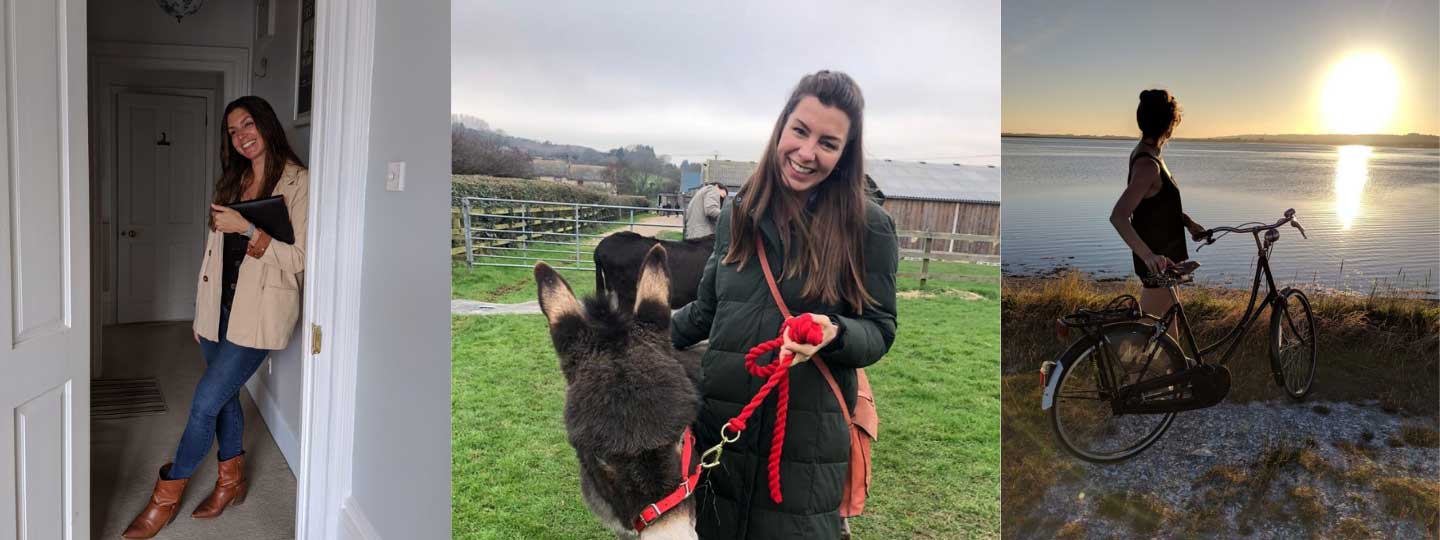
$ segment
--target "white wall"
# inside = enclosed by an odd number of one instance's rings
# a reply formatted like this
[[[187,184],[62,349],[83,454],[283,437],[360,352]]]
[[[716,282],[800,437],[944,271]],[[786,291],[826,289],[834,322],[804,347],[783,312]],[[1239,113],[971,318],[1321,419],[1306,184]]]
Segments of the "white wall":
[[[272,36],[259,36],[251,43],[246,44],[251,47],[252,63],[252,93],[265,99],[270,103],[286,128],[287,138],[300,157],[308,159],[311,129],[309,124],[298,125],[294,115],[296,70],[299,24],[299,0],[268,0],[273,4],[276,15],[276,33]]]
[[[357,363],[352,495],[382,538],[389,540],[450,538],[450,353],[448,207],[449,194],[450,4],[448,0],[376,0],[375,53],[365,217],[359,355]],[[404,192],[385,191],[387,162],[406,161],[407,184]]]
[[[272,36],[260,36],[250,45],[252,62],[251,93],[269,102],[285,127],[288,141],[299,156],[309,165],[310,125],[297,126],[294,113],[299,0],[271,0],[276,10],[276,33]],[[300,462],[300,437],[303,388],[303,373],[302,328],[297,327],[289,348],[273,353],[247,385],[277,444],[294,472],[298,474]]]
[[[178,22],[163,11],[155,0],[105,0],[88,2],[88,34],[94,40],[242,47],[250,47],[254,27],[255,3],[250,0],[212,0],[205,2],[197,13]]]

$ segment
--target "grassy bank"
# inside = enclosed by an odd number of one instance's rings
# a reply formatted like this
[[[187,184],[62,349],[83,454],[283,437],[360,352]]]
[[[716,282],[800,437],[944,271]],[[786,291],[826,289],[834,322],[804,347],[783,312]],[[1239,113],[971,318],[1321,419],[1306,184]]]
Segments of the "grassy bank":
[[[991,279],[931,283],[921,292],[914,280],[901,280],[898,338],[888,356],[869,370],[882,420],[880,436],[873,449],[873,485],[865,515],[852,522],[858,538],[999,538],[1000,387],[996,369],[1000,341],[998,269],[956,264],[945,272]],[[452,444],[453,528],[457,539],[525,538],[613,538],[585,508],[580,496],[574,453],[565,439],[562,416],[564,385],[542,315],[452,317]],[[456,295],[529,301],[535,293],[529,270],[501,268],[480,271],[457,268]],[[587,289],[588,271],[569,281],[578,289]]]
[[[1403,298],[1385,298],[1307,292],[1315,315],[1319,357],[1313,397],[1320,400],[1341,401],[1379,400],[1383,405],[1421,415],[1434,415],[1440,406],[1436,401],[1440,362],[1440,302]],[[1138,294],[1138,282],[1094,282],[1078,272],[1050,278],[1005,279],[1002,315],[1006,342],[1002,362],[1004,373],[1033,375],[1042,361],[1053,359],[1068,345],[1054,338],[1053,320],[1080,307],[1098,308],[1118,294]],[[1249,289],[1183,287],[1180,297],[1201,346],[1216,342],[1241,319],[1249,296]],[[1281,396],[1269,374],[1268,338],[1269,310],[1252,325],[1229,364],[1234,384],[1229,400],[1242,402]]]
[[[1319,342],[1315,384],[1307,401],[1378,403],[1383,409],[1414,418],[1422,425],[1435,425],[1440,386],[1440,303],[1423,300],[1325,294],[1310,294]],[[1055,358],[1069,344],[1054,337],[1053,320],[1080,307],[1098,308],[1118,294],[1138,292],[1138,282],[1096,282],[1077,272],[1046,278],[1007,278],[1003,285],[1002,322],[1005,344],[1002,355],[1003,431],[1002,491],[1008,508],[1032,510],[1050,486],[1079,479],[1084,468],[1056,445],[1046,412],[1040,409],[1039,363]],[[1288,400],[1271,379],[1267,344],[1269,311],[1251,327],[1227,367],[1231,370],[1233,386],[1227,401],[1240,403],[1264,400]],[[1199,342],[1203,347],[1221,337],[1242,317],[1249,290],[1188,287],[1180,293]],[[1047,518],[1038,512],[1014,511],[1001,516],[1006,531],[1031,528]]]

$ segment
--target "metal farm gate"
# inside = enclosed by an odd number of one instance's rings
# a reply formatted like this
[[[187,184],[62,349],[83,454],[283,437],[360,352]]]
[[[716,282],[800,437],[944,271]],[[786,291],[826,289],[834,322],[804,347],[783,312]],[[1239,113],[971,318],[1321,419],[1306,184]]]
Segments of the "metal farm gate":
[[[598,240],[622,228],[633,231],[638,227],[683,231],[683,210],[626,206],[476,197],[463,197],[460,208],[452,209],[452,245],[452,256],[463,254],[467,265],[531,268],[540,259],[555,268],[594,271],[591,251]],[[680,224],[645,222],[657,216],[681,216]]]

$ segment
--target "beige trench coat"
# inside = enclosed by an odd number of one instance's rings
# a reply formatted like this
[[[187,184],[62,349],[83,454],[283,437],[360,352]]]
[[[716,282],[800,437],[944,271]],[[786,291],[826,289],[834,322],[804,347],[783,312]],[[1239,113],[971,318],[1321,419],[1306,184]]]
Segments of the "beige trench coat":
[[[225,339],[235,344],[258,349],[281,350],[287,347],[299,319],[305,257],[305,239],[308,216],[308,170],[294,164],[288,164],[271,195],[284,196],[295,237],[295,244],[287,244],[272,238],[264,254],[259,259],[246,255],[241,263]],[[196,313],[193,328],[200,336],[218,342],[223,258],[223,233],[212,230],[208,234],[197,286]]]

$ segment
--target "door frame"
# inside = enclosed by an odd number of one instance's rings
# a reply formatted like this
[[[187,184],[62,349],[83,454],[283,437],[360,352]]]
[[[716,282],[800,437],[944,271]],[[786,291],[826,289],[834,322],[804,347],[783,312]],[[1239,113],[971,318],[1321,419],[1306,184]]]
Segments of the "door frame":
[[[223,101],[227,103],[251,92],[250,51],[244,48],[226,47],[170,45],[96,40],[89,42],[88,58],[89,74],[88,88],[90,96],[103,96],[104,99],[91,99],[88,110],[95,127],[90,133],[91,200],[97,200],[104,186],[116,186],[118,160],[106,141],[115,142],[117,134],[116,112],[111,89],[125,86],[118,72],[147,70],[166,71],[216,72],[222,74]],[[104,311],[105,302],[101,287],[94,286],[98,281],[92,279],[90,295],[93,316],[91,332],[91,374],[101,373],[102,330],[104,321],[113,320],[114,310]],[[99,239],[109,242],[106,257],[91,257],[91,276],[108,276],[112,272],[106,267],[113,262],[109,254],[114,251],[109,229],[102,225],[99,212],[91,212],[91,245]],[[211,141],[210,148],[214,148],[215,141]]]
[[[348,531],[366,539],[380,539],[370,522],[351,500],[356,371],[359,345],[359,319],[365,224],[365,203],[369,172],[370,121],[375,33],[376,0],[358,0],[346,2],[321,1],[316,3],[316,34],[312,117],[310,210],[313,224],[309,232],[304,293],[303,351],[311,352],[303,367],[305,377],[301,418],[301,463],[297,489],[297,539],[339,539]],[[319,328],[320,350],[316,353],[315,328]]]
[[[301,460],[297,474],[296,537],[306,539],[339,539],[346,530],[368,539],[380,538],[351,498],[356,368],[363,254],[365,194],[368,176],[370,113],[375,31],[376,0],[358,0],[350,2],[317,2],[314,94],[316,98],[312,112],[309,227],[302,318],[302,351],[311,351],[303,365],[304,378],[301,417]],[[250,51],[242,48],[162,45],[97,41],[90,43],[91,92],[109,87],[105,67],[121,66],[142,69],[222,72],[226,102],[250,93]],[[92,362],[99,362],[99,325],[92,325]],[[103,101],[90,111],[104,123],[111,110]],[[91,306],[99,303],[98,289],[91,287]],[[322,347],[316,353],[317,326]],[[99,226],[98,219],[92,222],[92,234]]]

